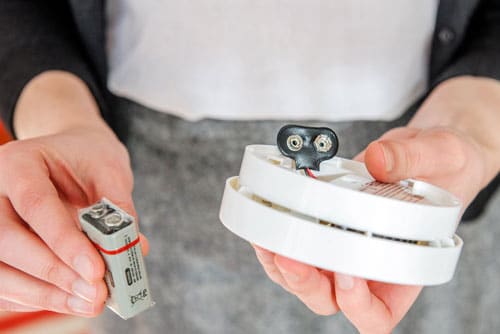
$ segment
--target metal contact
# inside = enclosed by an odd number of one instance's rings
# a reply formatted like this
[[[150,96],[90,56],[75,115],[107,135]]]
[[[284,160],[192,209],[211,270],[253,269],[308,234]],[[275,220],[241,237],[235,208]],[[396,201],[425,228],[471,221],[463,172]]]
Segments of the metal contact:
[[[299,151],[303,146],[303,140],[301,136],[294,134],[296,135],[290,135],[287,139],[287,145],[290,150],[296,152],[294,151]]]
[[[104,222],[107,226],[114,227],[119,226],[123,221],[123,216],[118,212],[114,212],[103,218]]]
[[[107,207],[104,203],[100,202],[90,208],[89,213],[89,214],[92,218],[97,219],[103,216],[107,211]]]
[[[321,152],[328,152],[332,147],[332,141],[330,137],[326,135],[322,134],[321,134],[317,136],[314,141],[314,144],[316,151]]]

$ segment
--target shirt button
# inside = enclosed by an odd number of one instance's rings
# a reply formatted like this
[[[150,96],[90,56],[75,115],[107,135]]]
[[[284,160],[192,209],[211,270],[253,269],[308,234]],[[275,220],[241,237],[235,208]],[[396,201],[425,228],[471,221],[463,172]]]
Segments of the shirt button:
[[[451,42],[455,39],[455,33],[451,28],[445,27],[444,26],[438,33],[438,37],[441,42],[445,44],[449,44]]]

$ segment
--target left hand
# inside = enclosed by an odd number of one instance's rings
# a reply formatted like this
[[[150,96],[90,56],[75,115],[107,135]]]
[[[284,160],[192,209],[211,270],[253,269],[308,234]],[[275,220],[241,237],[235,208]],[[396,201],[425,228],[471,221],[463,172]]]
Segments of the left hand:
[[[483,133],[487,136],[495,132],[496,122],[488,125],[489,121],[484,119],[490,116],[497,121],[498,115],[486,112],[484,117],[472,112],[477,112],[473,107],[478,97],[470,86],[485,84],[465,77],[452,80],[436,90],[428,99],[407,127],[393,129],[371,144],[356,158],[365,162],[369,171],[377,180],[385,182],[396,182],[403,179],[412,178],[422,180],[446,189],[461,199],[465,208],[482,188],[497,174],[499,169],[498,154],[499,150],[498,139],[494,137],[489,140],[476,135]],[[418,286],[407,286],[371,281],[342,274],[325,271],[284,257],[254,246],[258,258],[271,280],[296,296],[317,314],[330,315],[341,310],[345,315],[361,333],[390,333],[403,317],[416,299],[422,288]],[[494,95],[487,97],[500,105],[500,84],[491,82],[485,83]],[[469,101],[469,104],[461,103],[458,109],[456,99]],[[452,121],[456,119],[462,122],[455,127]],[[483,128],[473,128],[470,124],[480,124]],[[485,87],[476,87],[483,92]],[[471,122],[467,122],[467,117],[471,117]],[[437,118],[441,111],[442,119]],[[436,119],[429,124],[431,118]]]

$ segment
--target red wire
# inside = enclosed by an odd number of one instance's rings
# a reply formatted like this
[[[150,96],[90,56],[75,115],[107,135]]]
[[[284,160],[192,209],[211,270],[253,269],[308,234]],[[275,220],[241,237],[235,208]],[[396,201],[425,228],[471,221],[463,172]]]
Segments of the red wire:
[[[317,179],[317,175],[316,177],[309,168],[305,168],[305,170],[308,176],[312,178]]]

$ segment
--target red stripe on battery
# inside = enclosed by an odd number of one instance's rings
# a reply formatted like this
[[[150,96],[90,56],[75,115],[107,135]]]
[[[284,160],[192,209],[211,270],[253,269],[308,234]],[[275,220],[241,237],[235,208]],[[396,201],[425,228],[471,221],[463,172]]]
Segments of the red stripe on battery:
[[[137,239],[136,239],[130,243],[122,247],[115,250],[108,250],[103,248],[99,245],[95,243],[94,244],[97,249],[102,252],[109,255],[116,255],[126,251],[131,248],[138,244],[140,242],[140,238],[138,236]]]

